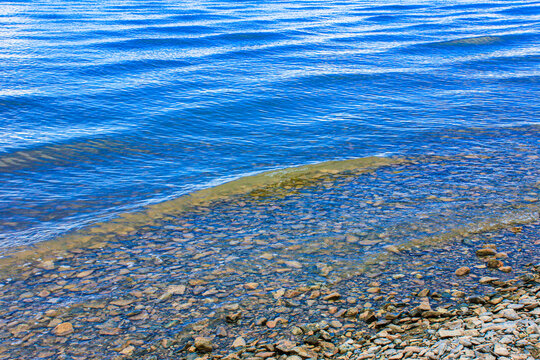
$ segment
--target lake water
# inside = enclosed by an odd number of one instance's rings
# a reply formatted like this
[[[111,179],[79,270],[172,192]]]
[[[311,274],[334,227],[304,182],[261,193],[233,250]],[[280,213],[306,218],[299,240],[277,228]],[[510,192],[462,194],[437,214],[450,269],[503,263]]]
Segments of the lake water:
[[[538,200],[540,114],[540,3],[521,1],[382,1],[374,2],[256,1],[111,1],[89,2],[9,1],[0,3],[0,220],[0,248],[38,243],[114,217],[261,172],[323,162],[375,156],[405,159],[474,155],[483,162],[469,161],[451,170],[462,174],[454,178],[423,169],[421,179],[403,182],[387,177],[392,194],[429,197],[430,178],[435,191],[452,188],[464,181],[477,192],[489,186],[496,198],[472,197],[485,207],[467,206],[467,213],[485,214],[485,209],[501,199],[534,206]],[[392,214],[371,214],[375,219],[407,222],[409,215],[392,208]],[[295,208],[309,205],[309,212],[326,207],[325,202],[296,203]],[[384,188],[374,189],[371,183],[372,204],[385,197]],[[439,214],[438,202],[432,202],[429,210]],[[368,182],[360,179],[356,192]],[[481,156],[495,156],[495,162]],[[438,201],[446,195],[436,193]]]

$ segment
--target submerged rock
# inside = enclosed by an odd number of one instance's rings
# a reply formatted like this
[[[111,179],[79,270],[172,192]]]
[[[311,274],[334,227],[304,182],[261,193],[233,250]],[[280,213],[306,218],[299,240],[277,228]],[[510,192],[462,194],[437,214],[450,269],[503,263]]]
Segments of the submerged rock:
[[[464,276],[469,274],[470,272],[470,268],[466,266],[458,268],[455,272],[455,275],[460,276]]]
[[[53,331],[56,335],[61,336],[65,336],[70,334],[74,332],[74,330],[72,324],[68,322],[63,322],[65,323],[61,323],[56,326]]]
[[[211,339],[207,337],[196,337],[194,340],[194,345],[197,350],[204,353],[211,352],[213,349],[213,347]]]

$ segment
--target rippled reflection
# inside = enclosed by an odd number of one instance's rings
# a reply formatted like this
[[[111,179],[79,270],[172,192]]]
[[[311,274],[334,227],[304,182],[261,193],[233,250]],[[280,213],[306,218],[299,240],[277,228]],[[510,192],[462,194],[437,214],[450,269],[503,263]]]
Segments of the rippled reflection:
[[[506,148],[503,134],[493,146],[480,135],[464,141],[446,138],[458,130],[476,127],[491,129],[538,124],[539,18],[537,5],[523,1],[478,3],[464,0],[456,4],[429,1],[413,4],[354,2],[332,4],[307,1],[258,3],[199,1],[176,3],[132,2],[40,2],[9,2],[0,4],[0,215],[5,222],[0,234],[0,247],[49,239],[70,230],[233,179],[266,170],[326,161],[384,154],[411,157],[428,154],[451,155],[470,148],[481,154],[492,146]]]

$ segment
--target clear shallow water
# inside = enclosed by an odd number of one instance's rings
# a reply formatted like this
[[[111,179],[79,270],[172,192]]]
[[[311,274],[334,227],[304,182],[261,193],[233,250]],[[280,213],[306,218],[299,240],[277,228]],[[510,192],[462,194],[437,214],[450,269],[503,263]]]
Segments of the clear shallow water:
[[[482,128],[517,139],[524,134],[512,128],[525,125],[529,142],[537,139],[540,57],[540,7],[537,2],[422,2],[408,3],[378,2],[376,6],[366,2],[325,3],[304,1],[263,4],[252,2],[184,2],[180,4],[153,2],[104,2],[98,3],[4,2],[0,7],[0,239],[0,247],[34,243],[107,218],[259,171],[326,161],[385,154],[407,157],[432,154],[453,155],[468,151],[482,153],[494,148],[505,151],[510,159],[517,149],[498,134],[491,143],[484,134],[457,139],[451,136],[459,129]],[[537,178],[539,164],[530,158],[531,183]],[[496,180],[499,167],[494,165],[490,175]]]

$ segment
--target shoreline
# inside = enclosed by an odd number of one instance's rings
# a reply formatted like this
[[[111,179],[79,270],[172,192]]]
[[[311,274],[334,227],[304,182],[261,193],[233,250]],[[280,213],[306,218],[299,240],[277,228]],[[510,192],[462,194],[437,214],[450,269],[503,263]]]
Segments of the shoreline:
[[[540,358],[540,265],[530,267],[529,273],[518,278],[505,281],[491,280],[494,290],[492,294],[481,297],[472,297],[460,306],[450,310],[443,308],[433,310],[429,304],[429,296],[422,297],[421,304],[415,308],[415,314],[399,315],[379,322],[374,312],[366,311],[358,316],[372,332],[358,331],[351,335],[353,328],[344,336],[339,337],[333,336],[333,330],[342,326],[339,320],[317,322],[293,327],[292,336],[279,340],[259,339],[247,344],[243,337],[237,337],[231,346],[242,349],[224,356],[211,355],[212,343],[211,338],[195,337],[188,349],[187,359],[275,359],[297,360],[306,359],[382,359],[397,360],[413,358],[426,359],[514,359],[531,360]],[[341,316],[351,316],[350,309]]]
[[[261,196],[283,196],[297,189],[303,188],[339,175],[344,176],[358,175],[373,172],[380,168],[407,163],[408,159],[396,157],[370,156],[343,160],[335,160],[266,171],[253,175],[246,176],[212,187],[196,191],[179,197],[175,199],[147,206],[139,211],[122,213],[112,219],[95,223],[78,230],[73,231],[53,239],[28,245],[15,246],[4,251],[0,257],[0,278],[22,262],[50,260],[57,256],[62,256],[67,251],[84,248],[89,249],[100,249],[116,235],[123,235],[134,234],[137,229],[151,227],[163,220],[171,219],[194,208],[202,206],[210,206],[212,202],[229,199],[235,196],[248,195],[256,197]]]
[[[420,330],[427,322],[440,325],[463,306],[471,307],[470,301],[488,302],[495,287],[527,275],[539,261],[538,187],[528,162],[516,172],[506,157],[487,160],[478,156],[455,158],[439,158],[380,167],[372,172],[369,166],[355,170],[325,171],[341,164],[324,164],[277,177],[263,174],[262,188],[257,178],[245,179],[242,193],[205,202],[206,193],[199,194],[202,204],[194,204],[179,213],[153,217],[138,228],[107,233],[91,246],[65,249],[48,257],[13,265],[9,275],[0,280],[0,358],[79,359],[97,358],[142,359],[204,359],[232,357],[289,360],[363,356],[364,345],[376,340],[383,351],[396,351],[379,357],[399,356],[402,336],[386,340],[373,338],[381,329],[405,326],[410,319]],[[501,163],[510,166],[497,187],[491,186],[489,173]],[[229,184],[219,195],[237,189]],[[359,167],[357,161],[346,166]]]

